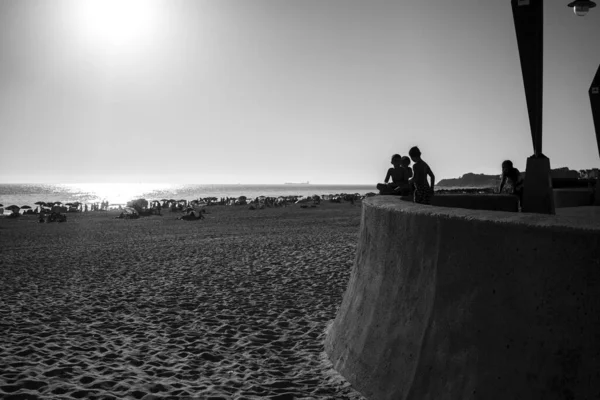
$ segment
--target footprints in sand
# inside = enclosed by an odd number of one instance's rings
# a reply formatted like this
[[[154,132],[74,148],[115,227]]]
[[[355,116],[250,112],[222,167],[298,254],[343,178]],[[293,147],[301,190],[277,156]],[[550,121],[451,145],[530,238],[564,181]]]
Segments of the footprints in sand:
[[[2,266],[11,274],[0,281],[0,398],[131,399],[218,399],[290,399],[299,398],[361,399],[360,395],[352,390],[322,359],[324,333],[327,322],[334,318],[348,280],[355,253],[356,228],[295,219],[265,228],[256,236],[247,225],[240,230],[249,234],[238,235],[240,221],[232,220],[231,225],[210,231],[211,220],[207,218],[202,228],[211,232],[209,238],[202,236],[194,226],[166,223],[160,228],[117,224],[115,220],[101,221],[102,228],[114,231],[112,235],[95,235],[83,221],[74,225],[85,231],[63,232],[73,236],[75,246],[69,247],[69,237],[60,238],[60,252],[48,259],[36,245],[53,246],[52,236],[33,239],[22,231],[23,239],[32,251],[13,251],[0,241],[6,260]]]

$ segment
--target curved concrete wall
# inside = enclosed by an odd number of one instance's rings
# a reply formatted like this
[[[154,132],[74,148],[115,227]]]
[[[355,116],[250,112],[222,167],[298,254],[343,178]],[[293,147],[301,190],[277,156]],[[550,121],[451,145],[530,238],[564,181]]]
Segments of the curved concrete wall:
[[[553,192],[555,206],[556,208],[571,207],[577,207],[584,206],[593,205],[594,201],[594,192],[593,188],[568,188],[564,189],[554,189]]]
[[[444,207],[463,208],[474,210],[483,210],[502,211],[519,212],[519,201],[517,196],[505,194],[436,194],[432,199],[431,205]]]
[[[370,399],[573,399],[596,398],[600,392],[600,224],[589,221],[575,220],[559,216],[459,209],[418,205],[387,196],[377,196],[364,201],[358,250],[351,278],[336,318],[328,331],[325,348],[334,366],[354,387]]]

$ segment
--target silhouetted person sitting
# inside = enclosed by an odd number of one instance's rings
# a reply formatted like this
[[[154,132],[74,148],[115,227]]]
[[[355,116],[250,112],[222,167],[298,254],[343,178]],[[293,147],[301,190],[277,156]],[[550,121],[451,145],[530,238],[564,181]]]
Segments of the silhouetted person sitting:
[[[412,170],[407,166],[410,165],[410,160],[406,166],[406,159],[403,163],[403,158],[398,154],[394,154],[392,157],[391,162],[394,167],[388,169],[384,182],[377,184],[377,188],[382,195],[401,195],[406,194],[410,191],[409,180],[412,175]],[[389,181],[391,177],[392,182]]]
[[[422,204],[431,204],[431,198],[434,193],[435,176],[427,163],[422,160],[419,148],[415,146],[409,150],[409,155],[414,163],[413,168],[414,176],[411,182],[414,186],[414,202]],[[427,176],[429,176],[431,180],[431,185],[428,183]]]
[[[523,191],[523,180],[518,169],[514,167],[512,161],[506,159],[502,164],[502,177],[499,189],[499,193],[507,193],[515,195],[519,198],[519,202],[522,203]]]
[[[395,191],[399,191],[401,195],[408,195],[412,193],[412,186],[410,180],[413,176],[413,171],[410,167],[411,159],[407,156],[403,156],[401,159],[401,163],[402,167],[406,170],[405,181],[399,184]]]

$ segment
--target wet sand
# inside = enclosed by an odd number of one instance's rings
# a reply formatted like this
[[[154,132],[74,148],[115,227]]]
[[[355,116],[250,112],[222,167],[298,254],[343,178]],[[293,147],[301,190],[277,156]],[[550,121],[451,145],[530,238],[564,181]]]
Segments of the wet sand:
[[[360,217],[360,201],[354,206],[347,203],[325,203],[315,208],[286,207],[249,210],[247,206],[208,206],[205,220],[193,221],[175,220],[180,214],[168,212],[135,220],[115,219],[119,212],[69,213],[67,223],[38,223],[35,215],[12,219],[0,218],[0,398],[97,399],[362,399],[331,367],[323,351],[325,331],[340,304],[354,261]]]

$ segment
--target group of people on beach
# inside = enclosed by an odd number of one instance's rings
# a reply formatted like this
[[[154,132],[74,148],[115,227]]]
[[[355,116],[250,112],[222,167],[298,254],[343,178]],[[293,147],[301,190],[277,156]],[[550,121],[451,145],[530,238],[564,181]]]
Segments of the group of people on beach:
[[[67,217],[66,215],[59,212],[51,212],[47,214],[43,213],[39,214],[38,222],[40,223],[61,222],[65,222],[67,221]]]
[[[377,188],[382,195],[397,195],[408,196],[412,195],[414,202],[422,204],[431,204],[431,198],[434,192],[435,177],[430,167],[421,157],[421,151],[416,145],[409,150],[408,156],[402,156],[399,154],[394,154],[391,159],[393,168],[388,169],[384,182],[377,185]],[[411,159],[414,164],[411,169]],[[427,182],[429,176],[431,183]]]

